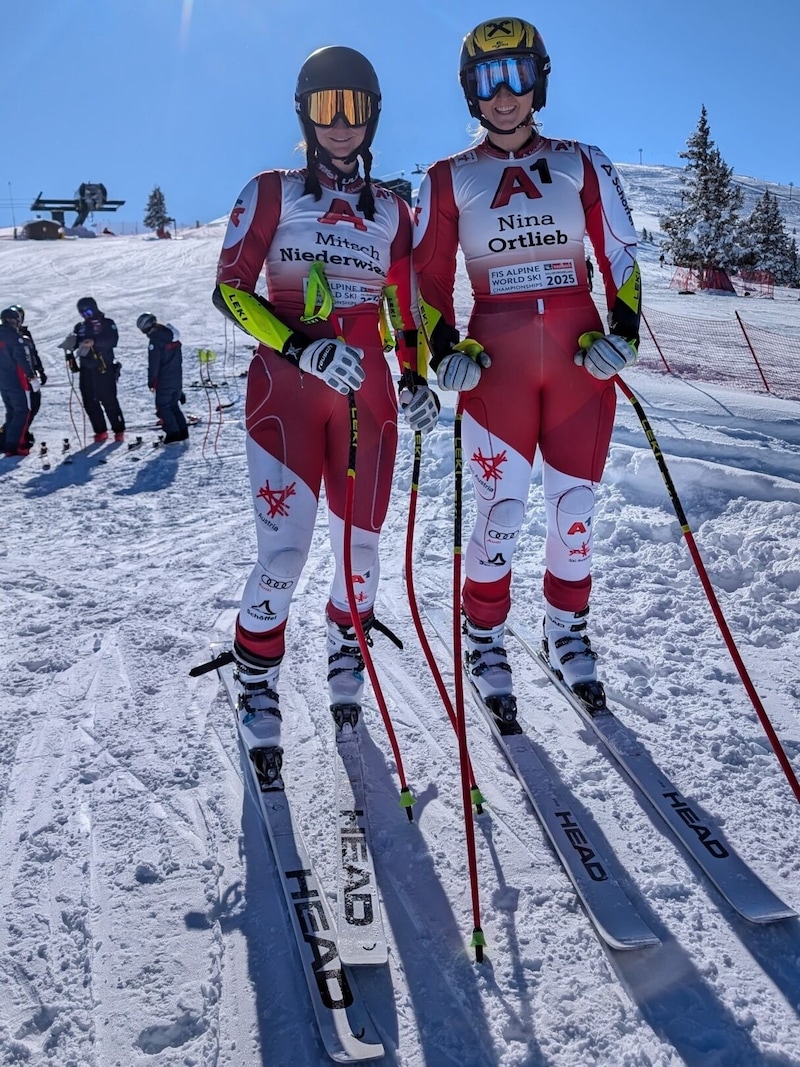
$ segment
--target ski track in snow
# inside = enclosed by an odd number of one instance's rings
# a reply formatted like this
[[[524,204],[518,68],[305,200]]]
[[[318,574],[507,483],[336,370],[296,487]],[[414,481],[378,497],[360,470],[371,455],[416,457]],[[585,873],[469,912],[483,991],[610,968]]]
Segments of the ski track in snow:
[[[43,245],[0,243],[0,263],[9,269],[50,376],[34,432],[50,445],[50,471],[34,456],[0,466],[5,538],[0,554],[0,590],[10,623],[0,633],[4,675],[0,747],[0,1064],[244,1067],[325,1064],[274,865],[243,775],[234,722],[214,676],[187,675],[229,631],[254,550],[240,401],[225,411],[220,435],[213,406],[247,364],[241,334],[235,344],[209,301],[223,227],[212,224],[171,243],[129,238]],[[627,954],[604,949],[485,724],[467,703],[471,758],[488,807],[474,822],[487,962],[476,966],[455,738],[414,636],[403,573],[412,437],[401,428],[396,484],[384,534],[378,615],[406,641],[402,652],[378,636],[373,652],[416,803],[411,824],[399,806],[397,770],[371,687],[365,697],[367,792],[377,874],[390,944],[389,966],[360,970],[357,981],[388,1052],[382,1062],[400,1067],[740,1067],[800,1065],[800,928],[796,920],[759,928],[740,920],[670,837],[660,821],[517,644],[509,640],[523,720],[554,776],[573,792],[576,811],[645,920],[663,945]],[[733,847],[786,902],[800,909],[800,814],[719,634],[636,414],[622,398],[597,515],[592,634],[619,717],[696,808],[720,824]],[[632,371],[629,376],[653,423],[706,567],[748,669],[798,773],[800,769],[800,547],[800,404]],[[152,430],[138,429],[146,445],[80,448],[68,414],[69,389],[57,344],[73,324],[75,298],[91,291],[121,328],[121,401],[130,426],[152,426],[144,344],[133,325],[145,308],[181,327],[188,385],[197,379],[196,348],[214,347],[219,392],[187,387],[187,409],[201,416],[187,449],[151,449]],[[322,508],[307,567],[294,600],[283,672],[286,785],[313,859],[334,899],[333,732],[326,701],[323,609],[331,573]],[[425,441],[415,544],[415,583],[420,601],[446,604],[451,583],[453,399],[445,397],[440,427]],[[515,569],[515,612],[538,628],[544,524],[537,465]],[[645,299],[679,313],[665,273],[645,258]],[[800,326],[797,301],[771,305],[770,320]],[[73,463],[61,464],[60,441],[72,438]],[[430,634],[449,686],[453,669]],[[470,299],[461,278],[458,305],[465,312]],[[473,513],[466,492],[465,532]]]

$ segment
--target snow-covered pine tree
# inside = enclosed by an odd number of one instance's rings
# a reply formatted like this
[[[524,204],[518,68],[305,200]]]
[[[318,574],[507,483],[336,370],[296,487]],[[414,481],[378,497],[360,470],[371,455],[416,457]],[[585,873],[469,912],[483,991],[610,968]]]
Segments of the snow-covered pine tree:
[[[789,261],[789,267],[791,274],[791,278],[786,283],[796,288],[800,288],[800,257],[798,253],[797,241],[793,237],[790,244]]]
[[[159,186],[155,186],[151,192],[147,204],[145,217],[143,221],[144,226],[154,230],[165,229],[172,220],[167,212],[164,195]]]
[[[687,150],[679,155],[688,161],[680,178],[683,188],[680,207],[661,218],[661,226],[667,236],[665,247],[676,264],[694,269],[703,276],[710,271],[731,271],[738,266],[742,253],[740,212],[744,199],[742,190],[732,182],[733,169],[727,166],[712,139],[706,109],[703,105],[697,127],[687,141]]]
[[[790,240],[785,228],[783,217],[776,197],[766,189],[763,196],[757,201],[749,218],[744,225],[745,242],[747,251],[746,265],[753,269],[769,271],[778,284],[790,284],[797,281],[797,253],[796,244]]]

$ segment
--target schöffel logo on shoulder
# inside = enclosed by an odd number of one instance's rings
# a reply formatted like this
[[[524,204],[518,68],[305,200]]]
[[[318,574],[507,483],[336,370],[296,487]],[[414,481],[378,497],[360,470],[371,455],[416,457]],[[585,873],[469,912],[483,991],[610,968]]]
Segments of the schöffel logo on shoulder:
[[[613,167],[607,164],[602,164],[602,169],[608,176],[612,178],[612,182],[620,200],[622,206],[630,223],[633,224],[632,214],[630,209],[618,175],[615,172]]]

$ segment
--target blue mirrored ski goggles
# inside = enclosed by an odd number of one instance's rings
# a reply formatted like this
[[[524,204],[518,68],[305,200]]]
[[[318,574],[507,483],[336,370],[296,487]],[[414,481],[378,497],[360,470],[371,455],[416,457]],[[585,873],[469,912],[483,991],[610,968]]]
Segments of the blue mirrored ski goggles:
[[[478,99],[484,101],[491,100],[504,84],[513,95],[520,96],[532,91],[537,83],[537,68],[535,60],[532,56],[518,56],[481,61],[470,70],[470,77],[475,89],[475,94]]]

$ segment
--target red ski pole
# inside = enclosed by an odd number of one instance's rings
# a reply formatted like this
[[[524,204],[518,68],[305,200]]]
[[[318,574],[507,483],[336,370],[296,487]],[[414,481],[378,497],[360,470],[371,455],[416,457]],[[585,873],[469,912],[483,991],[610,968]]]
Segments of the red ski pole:
[[[655,458],[680,525],[698,574],[727,647],[764,730],[798,802],[800,802],[800,785],[787,755],[777,735],[740,655],[698,550],[690,527],[654,432],[640,403],[628,385],[617,375],[616,384],[634,407]]]
[[[368,672],[394,757],[401,786],[400,795],[400,805],[405,808],[409,821],[413,820],[412,808],[415,798],[406,782],[403,764],[395,731],[377,674],[358,610],[353,582],[352,555],[352,536],[354,507],[358,429],[357,411],[354,393],[350,390],[348,396],[350,412],[350,444],[348,466],[348,478],[345,502],[343,560],[348,603],[354,629],[365,665]]]
[[[415,525],[422,450],[422,434],[418,430],[414,436],[414,454],[405,550],[405,572],[407,592],[410,610],[419,641],[441,699],[454,730],[458,735],[458,724],[456,714],[437,662],[423,626],[415,590],[413,557]],[[485,799],[476,783],[473,769],[469,761],[468,774],[471,802],[475,806],[477,814],[482,814]]]

